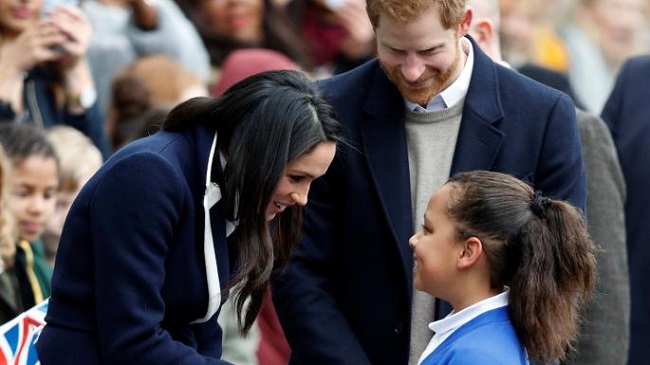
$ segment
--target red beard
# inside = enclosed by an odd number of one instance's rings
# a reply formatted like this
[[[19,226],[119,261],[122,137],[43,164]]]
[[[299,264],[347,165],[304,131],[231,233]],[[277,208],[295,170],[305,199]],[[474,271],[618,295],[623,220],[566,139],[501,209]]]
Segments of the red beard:
[[[456,47],[457,51],[452,64],[448,69],[442,72],[440,70],[427,66],[424,72],[418,80],[414,83],[409,83],[403,79],[400,66],[389,68],[382,64],[381,66],[387,76],[396,86],[404,98],[410,102],[424,106],[437,95],[446,88],[453,82],[452,78],[456,75],[456,72],[461,66],[459,61],[461,49]],[[413,86],[415,84],[424,86]]]

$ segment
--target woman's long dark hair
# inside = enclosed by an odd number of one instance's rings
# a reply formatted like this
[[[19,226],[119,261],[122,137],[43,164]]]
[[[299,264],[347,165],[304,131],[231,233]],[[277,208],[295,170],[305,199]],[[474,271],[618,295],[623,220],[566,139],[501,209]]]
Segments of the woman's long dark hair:
[[[293,248],[297,246],[300,236],[302,209],[298,206],[289,207],[269,224],[266,220],[266,209],[288,163],[324,142],[338,143],[341,138],[341,127],[336,118],[333,108],[326,102],[316,84],[299,71],[271,71],[257,74],[241,81],[230,88],[219,98],[195,98],[182,103],[170,112],[163,129],[180,129],[192,124],[204,123],[218,132],[218,148],[226,157],[227,162],[220,183],[223,194],[223,208],[227,219],[238,222],[238,227],[233,234],[234,249],[237,254],[239,270],[229,284],[229,288],[236,284],[240,289],[236,304],[241,327],[244,332],[248,331],[261,307],[265,285],[273,268],[286,264]],[[221,171],[219,156],[214,156],[213,171]],[[242,315],[247,297],[251,298],[242,321]]]
[[[531,360],[549,363],[555,359],[564,359],[575,340],[579,324],[579,316],[591,294],[596,280],[595,246],[590,238],[581,212],[566,202],[546,198],[523,182],[506,174],[483,171],[476,171],[453,176],[449,181],[453,188],[447,213],[456,224],[458,238],[464,240],[470,237],[477,237],[481,240],[490,268],[491,287],[498,289],[506,285],[510,287],[509,312],[513,325]]]

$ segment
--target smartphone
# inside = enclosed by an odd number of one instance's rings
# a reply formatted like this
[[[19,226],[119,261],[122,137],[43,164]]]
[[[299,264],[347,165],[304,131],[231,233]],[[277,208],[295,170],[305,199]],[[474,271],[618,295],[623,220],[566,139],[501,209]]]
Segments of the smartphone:
[[[41,18],[45,18],[59,5],[67,5],[77,7],[79,6],[79,0],[43,0],[41,10]]]

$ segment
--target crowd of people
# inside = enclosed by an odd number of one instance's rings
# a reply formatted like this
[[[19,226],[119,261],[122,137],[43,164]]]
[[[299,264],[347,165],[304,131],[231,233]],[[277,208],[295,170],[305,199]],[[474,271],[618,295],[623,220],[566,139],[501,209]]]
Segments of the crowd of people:
[[[295,365],[308,364],[393,365],[502,363],[506,364],[645,365],[644,349],[650,346],[650,272],[644,263],[649,251],[650,195],[643,187],[650,174],[644,160],[644,139],[650,137],[650,112],[644,80],[650,80],[650,0],[84,0],[55,5],[39,0],[0,0],[0,325],[49,300],[46,323],[35,345],[42,364],[180,364]]]

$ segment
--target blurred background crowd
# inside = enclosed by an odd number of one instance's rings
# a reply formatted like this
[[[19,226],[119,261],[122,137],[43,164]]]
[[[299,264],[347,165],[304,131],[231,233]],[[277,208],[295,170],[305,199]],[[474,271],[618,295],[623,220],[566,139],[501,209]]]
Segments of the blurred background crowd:
[[[0,145],[1,188],[0,225],[0,324],[10,319],[49,296],[49,286],[58,240],[67,211],[80,188],[106,158],[126,143],[156,131],[170,108],[194,96],[219,95],[235,82],[254,73],[274,69],[300,69],[317,80],[352,69],[375,56],[375,35],[366,13],[364,0],[82,0],[81,4],[68,1],[59,6],[51,0],[0,0]],[[566,92],[580,108],[600,117],[624,63],[633,56],[650,53],[650,0],[499,0],[499,37],[503,61],[523,74]],[[225,358],[237,364],[286,364],[289,351],[268,299],[253,333],[246,338],[238,337],[233,312],[222,310],[222,324],[226,330]],[[639,285],[632,285],[632,305],[635,309],[635,294]],[[642,199],[628,189],[628,200]],[[631,324],[637,319],[633,309]],[[650,81],[639,79],[638,84]]]

